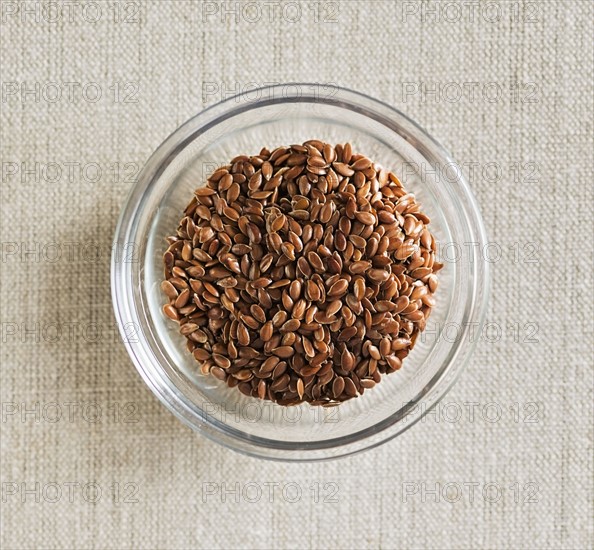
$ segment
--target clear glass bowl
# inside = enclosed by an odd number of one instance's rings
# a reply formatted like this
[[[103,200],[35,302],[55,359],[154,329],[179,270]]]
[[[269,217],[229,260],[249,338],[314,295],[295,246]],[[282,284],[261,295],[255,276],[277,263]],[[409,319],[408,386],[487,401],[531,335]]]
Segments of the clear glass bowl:
[[[488,291],[488,266],[481,256],[487,240],[478,206],[457,165],[446,151],[420,127],[396,109],[370,97],[347,89],[315,84],[289,84],[248,91],[206,109],[176,130],[151,156],[130,193],[117,226],[112,259],[112,294],[116,317],[129,354],[144,380],[161,401],[187,425],[225,446],[253,456],[294,461],[330,459],[371,448],[395,437],[413,424],[443,397],[467,362],[484,319]],[[165,237],[173,233],[194,190],[205,182],[205,176],[237,154],[257,154],[264,145],[268,148],[302,142],[310,138],[333,143],[351,142],[355,151],[366,155],[397,174],[407,189],[415,194],[432,221],[431,228],[439,243],[444,269],[439,273],[440,285],[436,293],[437,302],[426,329],[399,371],[383,377],[380,384],[358,397],[331,409],[305,405],[287,408],[246,396],[209,376],[202,376],[175,323],[167,319],[160,310],[165,301],[159,287],[163,276],[162,255],[166,248]]]

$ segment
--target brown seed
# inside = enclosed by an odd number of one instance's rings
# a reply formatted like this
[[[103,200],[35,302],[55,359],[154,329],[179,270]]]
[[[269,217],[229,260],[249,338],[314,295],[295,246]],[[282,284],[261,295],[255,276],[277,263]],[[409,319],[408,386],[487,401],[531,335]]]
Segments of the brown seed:
[[[238,211],[233,208],[229,207],[225,207],[224,206],[223,211],[224,216],[230,220],[235,221],[237,221],[240,217]]]
[[[266,161],[262,164],[261,171],[262,169],[262,174],[265,179],[268,180],[270,179],[273,173],[273,168],[271,163],[267,161]]]
[[[359,221],[365,225],[374,225],[376,222],[376,220],[372,213],[366,212],[355,212],[355,218]]]
[[[305,392],[304,384],[302,379],[300,377],[297,381],[296,389],[300,399],[302,399]]]
[[[231,365],[231,361],[226,357],[215,352],[212,356],[213,359],[218,366],[224,369],[228,369]]]
[[[344,378],[345,384],[345,393],[350,397],[354,397],[356,396],[358,392],[356,387],[353,381],[349,378]]]
[[[316,353],[314,348],[312,344],[308,338],[304,337],[302,337],[302,343],[304,350],[306,356],[310,358],[314,357]]]
[[[176,289],[171,283],[171,282],[166,280],[161,283],[161,288],[168,298],[172,299],[176,299],[178,295],[178,291]]]
[[[196,331],[198,329],[198,325],[194,323],[186,323],[180,327],[180,333],[183,335],[189,335]]]
[[[386,361],[390,367],[391,369],[396,370],[400,369],[402,364],[402,363],[401,359],[394,355],[388,355],[390,356],[386,356]]]
[[[279,231],[283,228],[286,223],[286,217],[283,215],[281,215],[276,218],[270,223],[270,230],[271,232],[275,232]]]
[[[339,376],[339,377],[335,378],[335,379],[332,386],[333,397],[337,398],[342,394],[345,388],[345,382],[343,378]]]
[[[290,380],[290,376],[288,374],[284,374],[273,381],[270,387],[271,391],[276,392],[282,392],[286,390],[288,386]]]
[[[174,304],[175,308],[180,309],[184,307],[188,302],[190,298],[190,290],[188,289],[184,289],[179,295],[175,301]]]
[[[292,261],[295,260],[295,246],[291,243],[287,242],[283,242],[281,246],[282,251],[288,259]]]
[[[323,156],[327,163],[331,163],[335,161],[336,159],[336,152],[334,148],[329,144],[324,144],[323,149]]]
[[[406,348],[406,347],[410,346],[411,342],[409,339],[405,338],[397,338],[392,341],[392,350],[395,351],[401,350]]]
[[[339,297],[345,294],[348,288],[348,282],[344,279],[340,279],[335,283],[331,286],[328,292],[328,296],[332,296]]]
[[[266,359],[262,364],[260,368],[260,372],[263,374],[271,373],[276,367],[279,363],[280,359],[279,358],[275,356],[271,356]]]
[[[219,367],[212,367],[210,370],[210,374],[214,375],[213,376],[219,380],[224,381],[227,377],[225,370]]]
[[[335,246],[337,250],[341,252],[345,250],[347,245],[347,241],[345,235],[340,231],[335,234],[334,243]]]
[[[357,261],[352,263],[351,263],[348,269],[350,273],[355,274],[360,274],[364,273],[368,270],[370,269],[371,265],[368,261]],[[364,283],[363,282],[363,288],[366,288],[364,287]]]
[[[409,305],[409,299],[408,297],[403,295],[403,296],[398,297],[398,298],[394,303],[394,308],[393,313],[396,314],[401,312],[405,310]]]
[[[252,280],[251,286],[256,289],[264,288],[268,286],[272,283],[272,279],[265,277],[261,277],[257,279],[253,281]]]
[[[281,296],[281,300],[283,308],[287,311],[292,311],[293,309],[294,303],[287,291],[283,291],[282,295]]]
[[[403,260],[411,256],[415,250],[415,245],[411,244],[404,244],[396,251],[395,256],[397,260]]]
[[[365,295],[366,288],[365,284],[365,280],[363,278],[360,278],[356,279],[353,285],[353,289],[354,293],[356,299],[360,301]]]
[[[406,192],[397,177],[362,155],[353,152],[350,143],[334,146],[313,139],[301,145],[261,150],[258,156],[238,155],[208,178],[207,186],[196,190],[175,234],[167,239],[168,248],[163,256],[165,279],[160,286],[168,302],[163,308],[164,315],[179,322],[179,328],[202,373],[211,374],[246,395],[272,400],[287,406],[306,401],[314,405],[333,405],[354,397],[381,381],[381,374],[399,370],[436,303],[437,273],[444,265],[436,260],[437,244],[427,226],[430,222],[412,194]]]
[[[390,311],[394,309],[395,305],[394,303],[388,300],[380,300],[374,304],[375,310],[378,312],[385,312]]]
[[[379,351],[380,350],[381,355],[386,356],[390,353],[391,347],[390,339],[383,337],[380,343]]]
[[[344,370],[348,372],[352,370],[355,364],[355,360],[354,355],[345,348],[341,355],[341,366]]]
[[[219,303],[219,300],[217,296],[215,296],[209,292],[205,291],[202,296],[203,300],[209,303],[215,304]]]
[[[332,168],[328,168],[327,170],[326,179],[328,187],[329,190],[333,190],[337,188],[339,184],[339,179],[336,173]]]
[[[283,347],[278,347],[272,350],[273,354],[281,358],[288,358],[294,355],[294,348],[287,346],[281,346]]]
[[[241,321],[248,327],[253,330],[259,330],[260,326],[260,323],[254,318],[248,315],[241,315]]]
[[[266,321],[266,315],[264,311],[259,305],[255,304],[254,304],[250,306],[250,311],[254,319],[255,319],[260,323],[265,323]]]
[[[291,319],[287,321],[280,327],[280,331],[287,332],[294,332],[298,330],[301,324],[301,322],[297,319]]]
[[[202,250],[197,248],[194,248],[193,253],[193,257],[197,260],[204,262],[209,262],[213,259],[212,258],[209,254]]]
[[[301,290],[302,286],[300,281],[298,280],[294,280],[290,285],[289,289],[289,293],[291,297],[294,301],[299,299],[299,298],[301,294]]]
[[[308,259],[309,263],[313,269],[322,274],[325,270],[323,263],[320,257],[317,253],[312,251],[308,253]]]
[[[249,380],[253,377],[253,373],[248,369],[243,369],[232,375],[232,376],[238,380],[243,381]]]
[[[368,349],[369,354],[372,358],[376,360],[380,360],[381,359],[381,355],[379,350],[376,346],[370,345]]]
[[[211,357],[211,355],[208,351],[203,348],[196,348],[193,352],[193,356],[197,361],[201,362],[205,361]]]
[[[388,271],[381,269],[370,269],[367,274],[368,278],[372,280],[373,282],[380,283],[388,280],[390,274]]]
[[[352,154],[352,147],[350,143],[345,143],[344,147],[342,149],[342,157],[343,162],[348,164],[351,160]]]
[[[410,321],[417,322],[422,321],[420,320],[424,319],[424,315],[422,311],[418,310],[417,310],[404,315],[404,317]]]
[[[337,173],[343,176],[348,177],[352,176],[354,174],[354,170],[353,170],[346,164],[339,162],[334,162],[332,165],[334,169],[335,169]]]
[[[179,315],[177,309],[176,309],[171,305],[168,304],[163,307],[163,311],[167,317],[168,317],[173,320],[179,320]]]
[[[311,276],[313,272],[311,267],[306,258],[302,257],[300,257],[297,262],[297,266],[301,274],[307,278]]]
[[[332,316],[339,312],[341,309],[343,304],[341,300],[334,300],[327,305],[325,312],[327,316]]]
[[[364,249],[366,245],[366,242],[364,238],[358,235],[349,235],[349,240],[355,247],[360,249]]]
[[[252,192],[253,191],[259,188],[262,182],[262,175],[261,171],[256,171],[250,178],[248,184],[248,190],[249,188]]]
[[[203,331],[199,329],[198,330],[194,330],[192,331],[188,329],[188,334],[185,334],[188,338],[195,342],[202,344],[204,344],[209,341],[208,336],[204,331]],[[181,333],[184,334],[184,332],[180,330]]]
[[[248,346],[250,342],[250,337],[248,329],[246,328],[244,324],[240,323],[239,324],[237,328],[237,334],[238,342],[243,346]]]
[[[290,285],[291,281],[288,279],[282,279],[277,281],[276,281],[268,286],[269,290],[275,289],[283,287]]]
[[[438,281],[436,276],[435,275],[431,275],[428,279],[427,283],[428,282],[429,289],[433,294],[437,289],[438,285]]]
[[[288,318],[288,313],[283,310],[279,310],[274,316],[272,320],[272,323],[274,327],[280,327]]]
[[[287,363],[284,361],[280,361],[273,370],[272,373],[272,379],[275,380],[277,379],[285,373],[287,369]]]
[[[364,157],[359,159],[352,164],[351,163],[351,168],[356,171],[365,170],[371,166],[372,162],[370,159]]]
[[[194,265],[186,269],[188,275],[195,278],[199,278],[204,276],[205,274],[205,268],[200,265]]]
[[[353,326],[343,329],[340,334],[338,339],[343,342],[349,340],[354,337],[357,333],[357,327]]]
[[[306,298],[311,301],[316,301],[320,300],[321,296],[320,288],[318,286],[314,281],[308,280],[306,284]]]
[[[294,319],[298,319],[300,320],[304,318],[306,307],[307,309],[307,302],[303,299],[301,299],[297,301],[292,309],[292,316]]]
[[[326,203],[322,208],[320,211],[319,216],[319,221],[322,223],[327,223],[331,219],[333,211],[333,207],[332,203]]]
[[[274,329],[273,325],[271,321],[268,321],[261,327],[260,332],[260,338],[261,338],[263,342],[268,342],[272,337],[272,336]]]

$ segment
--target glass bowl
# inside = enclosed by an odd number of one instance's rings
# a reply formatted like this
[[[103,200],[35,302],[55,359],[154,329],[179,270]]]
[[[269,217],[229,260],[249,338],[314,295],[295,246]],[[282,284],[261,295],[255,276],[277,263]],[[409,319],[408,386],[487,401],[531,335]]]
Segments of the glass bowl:
[[[112,259],[112,296],[117,321],[128,352],[145,382],[163,403],[187,425],[223,445],[252,456],[291,461],[320,460],[351,454],[386,442],[410,427],[445,395],[467,362],[483,321],[487,303],[488,267],[482,255],[487,240],[478,206],[460,170],[447,152],[417,124],[394,108],[375,99],[347,89],[316,84],[287,84],[251,90],[216,104],[185,123],[164,141],[149,159],[127,199],[116,230]],[[409,191],[414,193],[431,220],[430,227],[439,244],[438,257],[445,265],[439,275],[440,284],[436,294],[437,303],[421,336],[399,371],[382,377],[381,383],[363,395],[331,408],[313,407],[307,404],[288,408],[246,396],[210,376],[200,375],[198,364],[187,350],[177,325],[161,313],[165,299],[159,287],[163,276],[162,256],[167,246],[165,237],[174,233],[195,188],[204,184],[206,175],[238,154],[258,154],[261,148],[300,143],[310,138],[333,143],[351,142],[354,151],[363,154],[396,173]]]

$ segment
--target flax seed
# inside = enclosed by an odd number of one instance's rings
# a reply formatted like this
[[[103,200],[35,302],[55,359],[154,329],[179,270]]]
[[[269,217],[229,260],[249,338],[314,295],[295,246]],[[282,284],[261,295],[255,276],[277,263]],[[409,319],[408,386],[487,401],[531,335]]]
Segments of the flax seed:
[[[160,287],[168,302],[162,312],[176,322],[203,374],[209,374],[248,395],[290,406],[306,400],[313,405],[333,405],[354,397],[380,382],[381,375],[399,370],[436,304],[435,293],[439,283],[435,274],[444,266],[435,260],[437,243],[427,227],[430,221],[411,194],[406,192],[398,177],[363,155],[354,153],[350,144],[331,146],[315,139],[300,145],[261,150],[258,156],[238,155],[207,178],[206,185],[197,189],[181,220],[176,235],[168,238],[164,256],[165,278]]]

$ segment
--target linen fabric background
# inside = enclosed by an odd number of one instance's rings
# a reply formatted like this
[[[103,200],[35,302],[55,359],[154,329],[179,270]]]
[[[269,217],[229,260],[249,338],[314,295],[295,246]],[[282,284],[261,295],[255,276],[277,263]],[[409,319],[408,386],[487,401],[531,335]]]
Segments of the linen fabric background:
[[[546,2],[363,2],[86,2],[2,2],[1,41],[2,238],[1,507],[2,549],[365,548],[479,548],[584,549],[592,547],[592,318],[592,207],[593,3],[588,1]],[[138,376],[116,331],[110,296],[109,254],[117,216],[139,168],[168,134],[207,105],[255,85],[295,81],[331,83],[365,92],[399,108],[421,124],[454,154],[478,199],[487,226],[493,282],[487,324],[467,369],[434,413],[390,443],[360,455],[328,463],[282,464],[247,458],[215,444],[184,427],[154,397]]]

